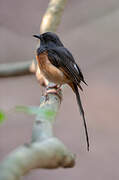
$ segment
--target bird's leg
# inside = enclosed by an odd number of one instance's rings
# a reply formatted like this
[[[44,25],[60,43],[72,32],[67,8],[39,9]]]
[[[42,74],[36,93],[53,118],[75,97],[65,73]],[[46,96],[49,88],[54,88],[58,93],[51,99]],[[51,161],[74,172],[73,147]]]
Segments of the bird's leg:
[[[49,90],[47,89],[55,89],[59,91],[60,89],[61,91],[60,86],[61,88],[61,84],[56,84],[52,86],[49,86],[45,89]]]
[[[56,84],[52,84],[54,85],[50,85],[45,89],[49,90],[47,89],[58,89],[58,85]]]
[[[60,89],[61,85],[54,85],[52,86],[48,86],[46,89],[45,94],[44,92],[45,100],[45,101],[49,100],[48,94],[56,94],[60,99],[61,100],[62,99],[61,94],[61,87]]]

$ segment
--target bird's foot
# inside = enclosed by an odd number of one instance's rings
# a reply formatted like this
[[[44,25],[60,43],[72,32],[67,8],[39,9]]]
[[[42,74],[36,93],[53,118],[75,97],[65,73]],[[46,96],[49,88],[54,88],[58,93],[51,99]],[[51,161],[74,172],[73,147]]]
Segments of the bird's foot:
[[[50,85],[45,89],[47,90],[51,89],[62,90],[60,89],[61,85],[54,84],[56,85]]]
[[[46,92],[44,93],[45,99],[46,102],[47,100],[48,102],[49,98],[48,94],[53,94],[58,96],[61,102],[62,99],[61,88],[60,89],[61,85],[55,85],[53,86],[49,86],[46,88]]]

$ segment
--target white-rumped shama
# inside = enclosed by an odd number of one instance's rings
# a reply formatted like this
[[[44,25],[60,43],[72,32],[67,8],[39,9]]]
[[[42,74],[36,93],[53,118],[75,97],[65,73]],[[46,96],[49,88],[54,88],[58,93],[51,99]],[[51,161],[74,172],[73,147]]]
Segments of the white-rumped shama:
[[[80,96],[78,89],[78,86],[82,91],[82,88],[80,84],[81,81],[87,85],[85,81],[82,73],[80,68],[79,67],[76,63],[72,55],[68,50],[68,49],[64,47],[64,46],[57,35],[55,33],[51,32],[47,32],[39,35],[32,35],[36,38],[40,39],[40,47],[37,48],[36,53],[36,57],[40,71],[47,80],[61,86],[63,84],[67,84],[71,87],[74,92],[76,96],[77,102],[79,106],[80,111],[83,118],[84,125],[85,129],[87,144],[87,148],[89,152],[89,140],[86,122],[84,112],[81,101]]]

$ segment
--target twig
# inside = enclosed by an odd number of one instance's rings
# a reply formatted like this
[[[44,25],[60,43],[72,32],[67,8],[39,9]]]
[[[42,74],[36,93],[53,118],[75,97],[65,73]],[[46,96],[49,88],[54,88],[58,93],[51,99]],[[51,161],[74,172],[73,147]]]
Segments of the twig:
[[[19,62],[7,64],[0,64],[0,77],[8,77],[22,75],[33,73],[35,72],[35,61],[32,60],[30,61],[21,62],[17,63]]]

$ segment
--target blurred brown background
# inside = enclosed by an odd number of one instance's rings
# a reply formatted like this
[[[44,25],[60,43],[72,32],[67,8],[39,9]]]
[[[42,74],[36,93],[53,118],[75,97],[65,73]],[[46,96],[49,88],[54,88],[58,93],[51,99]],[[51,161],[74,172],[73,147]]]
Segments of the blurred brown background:
[[[62,40],[74,56],[77,62],[81,65],[84,76],[89,86],[87,88],[84,84],[84,93],[81,93],[83,103],[85,110],[90,138],[90,152],[86,152],[86,143],[83,124],[78,109],[76,102],[75,97],[70,88],[64,89],[64,98],[55,126],[55,133],[73,152],[77,154],[77,163],[75,167],[71,169],[41,170],[35,170],[23,178],[26,180],[36,180],[43,179],[47,180],[52,179],[72,180],[76,179],[87,180],[107,180],[119,180],[119,137],[119,123],[118,119],[119,107],[119,26],[119,0],[77,0],[73,1],[69,0],[66,6],[58,32]],[[34,50],[37,43],[32,34],[39,32],[39,28],[42,16],[46,9],[47,8],[48,0],[31,0],[27,1],[21,0],[0,0],[0,63],[12,62],[28,60],[32,59],[34,55]],[[0,79],[0,108],[8,112],[8,120],[3,123],[0,127],[0,161],[11,151],[19,145],[29,141],[31,135],[33,120],[34,118],[21,113],[17,113],[12,110],[15,105],[39,105],[39,102],[41,94],[41,89],[34,76],[29,75],[25,76],[10,78],[4,78]]]

